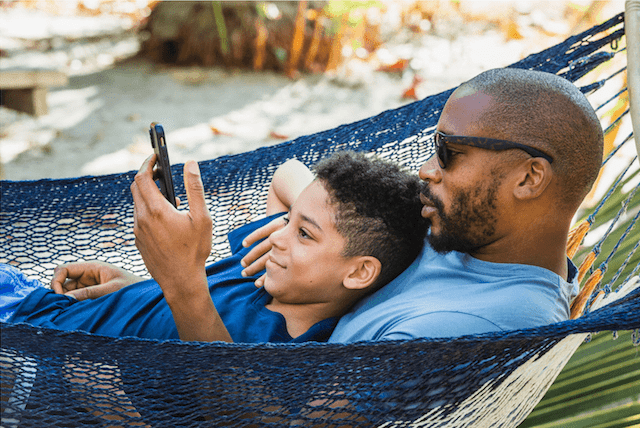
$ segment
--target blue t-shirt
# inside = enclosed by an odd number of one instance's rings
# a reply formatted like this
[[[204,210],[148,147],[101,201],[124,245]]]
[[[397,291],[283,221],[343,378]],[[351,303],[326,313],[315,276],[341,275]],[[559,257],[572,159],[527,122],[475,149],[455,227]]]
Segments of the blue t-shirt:
[[[158,284],[153,280],[146,280],[126,287],[97,299],[79,301],[68,296],[56,294],[48,288],[38,288],[25,297],[10,318],[9,322],[25,322],[33,325],[65,330],[80,330],[113,337],[131,336],[156,339],[179,339],[178,333],[169,307]],[[242,247],[241,242],[251,232],[271,220],[273,216],[246,225],[231,232],[228,236],[233,255],[207,267],[207,275],[211,297],[228,331],[235,342],[255,343],[262,342],[285,342],[326,341],[337,323],[337,318],[326,319],[314,325],[304,334],[294,339],[287,332],[285,318],[279,313],[271,311],[264,306],[271,301],[271,296],[261,288],[256,288],[254,282],[257,276],[242,278],[240,260],[249,250]]]
[[[535,327],[565,320],[569,318],[570,302],[579,290],[576,279],[577,269],[569,259],[569,282],[547,269],[529,265],[485,262],[464,253],[452,252],[444,255],[436,253],[426,241],[422,252],[407,270],[381,289],[357,303],[352,310],[341,318],[328,342],[352,342],[364,340],[397,339],[407,339],[425,337],[456,337],[466,335]]]

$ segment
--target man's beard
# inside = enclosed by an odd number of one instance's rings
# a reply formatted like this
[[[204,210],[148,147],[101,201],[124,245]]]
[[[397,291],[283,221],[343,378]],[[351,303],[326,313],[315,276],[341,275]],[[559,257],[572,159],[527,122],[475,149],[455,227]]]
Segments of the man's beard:
[[[432,195],[427,182],[423,187],[422,193],[436,208],[440,226],[439,234],[434,235],[431,230],[428,234],[428,240],[432,248],[437,252],[442,254],[454,251],[472,254],[490,242],[494,234],[497,221],[496,208],[497,192],[500,181],[496,176],[487,189],[479,186],[468,191],[462,190],[453,195],[452,203],[449,212],[445,213],[442,201]]]

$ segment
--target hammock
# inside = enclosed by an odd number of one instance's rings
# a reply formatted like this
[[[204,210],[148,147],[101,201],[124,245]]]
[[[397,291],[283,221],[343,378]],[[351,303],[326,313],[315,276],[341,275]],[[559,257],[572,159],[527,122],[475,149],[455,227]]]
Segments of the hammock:
[[[639,269],[637,236],[632,231],[639,214],[622,209],[612,225],[595,244],[580,271],[583,276],[590,274],[583,302],[574,305],[580,313],[583,305],[586,313],[575,319],[539,328],[446,339],[428,339],[340,344],[209,344],[107,337],[3,323],[0,353],[3,426],[241,426],[369,426],[391,427],[454,426],[517,426],[532,410],[589,332],[640,328],[640,289],[636,275]],[[19,182],[2,181],[0,228],[0,262],[15,265],[31,277],[47,282],[57,264],[84,259],[102,259],[145,276],[145,267],[135,247],[132,229],[132,203],[129,186],[135,172],[103,176]],[[209,262],[229,255],[226,232],[263,215],[268,182],[275,169],[283,160],[295,157],[309,166],[339,149],[374,152],[416,170],[434,151],[429,139],[443,105],[453,89],[377,116],[275,146],[200,163],[208,201],[214,220],[214,246]],[[573,81],[626,50],[617,45],[624,33],[623,14],[510,66],[556,73]],[[619,190],[637,176],[631,164],[573,236],[570,252],[576,251],[589,225],[599,225],[594,213],[612,205],[629,204],[636,193]],[[589,94],[610,83],[624,68],[580,89]],[[184,198],[181,165],[173,168],[177,194]],[[631,134],[609,155],[634,141]],[[591,265],[604,257],[605,261],[595,270]]]

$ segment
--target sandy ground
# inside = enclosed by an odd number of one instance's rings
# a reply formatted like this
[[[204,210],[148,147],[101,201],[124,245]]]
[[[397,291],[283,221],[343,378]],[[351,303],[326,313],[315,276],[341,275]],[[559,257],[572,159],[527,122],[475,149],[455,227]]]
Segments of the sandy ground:
[[[0,23],[12,22],[11,28],[0,26],[0,46],[9,51],[0,68],[47,65],[70,73],[69,86],[51,89],[48,96],[49,115],[36,118],[0,107],[0,155],[3,179],[24,180],[106,174],[136,169],[151,152],[148,135],[149,122],[156,121],[164,124],[172,164],[192,159],[201,160],[249,150],[361,119],[412,101],[402,99],[401,95],[411,84],[416,74],[424,80],[416,89],[420,98],[452,87],[486,69],[507,65],[565,39],[563,35],[507,40],[500,29],[487,23],[454,21],[418,35],[399,29],[378,54],[411,59],[411,66],[400,75],[376,71],[376,61],[353,59],[346,62],[333,76],[305,75],[294,81],[280,75],[214,68],[162,68],[134,56],[138,46],[136,37],[126,32],[127,24],[116,20],[104,21],[97,25],[82,19],[55,24],[57,18],[38,13],[36,17],[50,24],[45,35],[36,31],[33,11],[0,10]],[[544,18],[548,26],[554,23],[552,9],[526,9],[520,14],[533,22]],[[30,49],[15,41],[48,39],[53,47],[46,52]],[[75,42],[59,41],[58,36],[74,26],[78,29]],[[89,40],[81,35],[97,28],[103,33]],[[624,9],[621,1],[610,14]]]

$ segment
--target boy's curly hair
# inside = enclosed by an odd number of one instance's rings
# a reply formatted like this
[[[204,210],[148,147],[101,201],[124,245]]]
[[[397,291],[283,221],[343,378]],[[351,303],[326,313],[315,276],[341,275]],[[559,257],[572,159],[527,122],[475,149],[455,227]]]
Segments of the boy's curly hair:
[[[421,215],[422,205],[419,198],[421,183],[418,177],[394,163],[376,157],[354,152],[345,151],[336,153],[330,157],[318,163],[315,168],[316,178],[322,183],[329,194],[331,203],[337,205],[336,224],[337,231],[347,240],[342,256],[347,257],[360,256],[364,255],[376,257],[382,264],[381,272],[373,287],[375,289],[389,282],[409,266],[421,251],[429,223]]]

